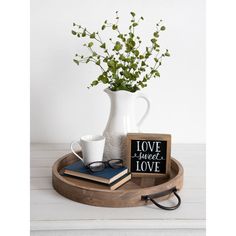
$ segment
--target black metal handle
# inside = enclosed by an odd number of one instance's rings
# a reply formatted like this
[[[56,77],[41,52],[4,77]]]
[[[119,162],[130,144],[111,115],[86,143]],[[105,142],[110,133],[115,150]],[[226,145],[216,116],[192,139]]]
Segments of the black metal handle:
[[[179,195],[178,196],[176,187],[172,188],[170,190],[164,191],[163,192],[149,195],[141,196],[141,199],[147,201],[149,200],[158,207],[165,210],[174,210],[178,208],[181,204],[181,199]],[[174,206],[169,207],[161,205],[162,204],[157,203],[154,199],[155,198],[159,198],[166,195],[171,194],[171,193],[175,193],[174,194],[176,197],[178,201],[176,205]]]

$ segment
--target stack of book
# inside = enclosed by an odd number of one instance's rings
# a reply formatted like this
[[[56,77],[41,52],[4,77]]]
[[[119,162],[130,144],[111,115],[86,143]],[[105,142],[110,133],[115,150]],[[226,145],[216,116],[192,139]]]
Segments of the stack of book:
[[[106,167],[104,170],[97,172],[92,172],[86,167],[84,165],[81,160],[76,162],[68,166],[64,167],[63,175],[67,177],[78,178],[78,180],[83,182],[83,183],[91,186],[92,187],[97,187],[105,189],[114,190],[116,189],[131,179],[131,173],[128,172],[128,168],[123,166],[118,168],[114,169],[110,167]]]

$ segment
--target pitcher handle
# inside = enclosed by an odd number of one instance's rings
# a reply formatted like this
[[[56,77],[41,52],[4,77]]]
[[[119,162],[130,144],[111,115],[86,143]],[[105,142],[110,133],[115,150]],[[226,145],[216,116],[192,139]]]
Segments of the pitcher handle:
[[[149,113],[150,109],[150,101],[145,94],[141,93],[139,93],[136,98],[141,98],[145,100],[147,104],[147,108],[144,114],[138,123],[137,124],[139,130],[142,123],[143,123]]]

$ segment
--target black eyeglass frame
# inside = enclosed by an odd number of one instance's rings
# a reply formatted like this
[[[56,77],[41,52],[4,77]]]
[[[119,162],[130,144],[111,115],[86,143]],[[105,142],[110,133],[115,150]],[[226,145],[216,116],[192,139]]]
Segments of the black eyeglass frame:
[[[106,161],[98,161],[92,162],[85,166],[92,172],[98,172],[103,170],[108,166],[114,169],[118,168],[121,166],[116,167],[112,166],[109,162],[114,161],[120,161],[119,164],[122,164],[123,167],[123,161],[124,160],[120,159],[116,158],[118,159],[113,159]],[[104,168],[102,170],[96,171],[92,170],[90,166],[93,164],[96,164],[94,163],[100,164],[98,163],[103,164],[104,164]]]

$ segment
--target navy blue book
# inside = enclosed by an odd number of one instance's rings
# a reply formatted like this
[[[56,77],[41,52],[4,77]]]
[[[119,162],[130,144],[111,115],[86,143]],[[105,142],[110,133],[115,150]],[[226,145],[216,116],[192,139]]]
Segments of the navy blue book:
[[[110,184],[116,180],[120,178],[128,172],[128,168],[126,167],[120,167],[116,169],[110,168],[112,167],[107,167],[103,170],[98,172],[93,172],[89,171],[89,169],[85,167],[81,160],[76,162],[68,166],[64,167],[64,172],[65,174],[74,176],[99,182],[107,184]]]

